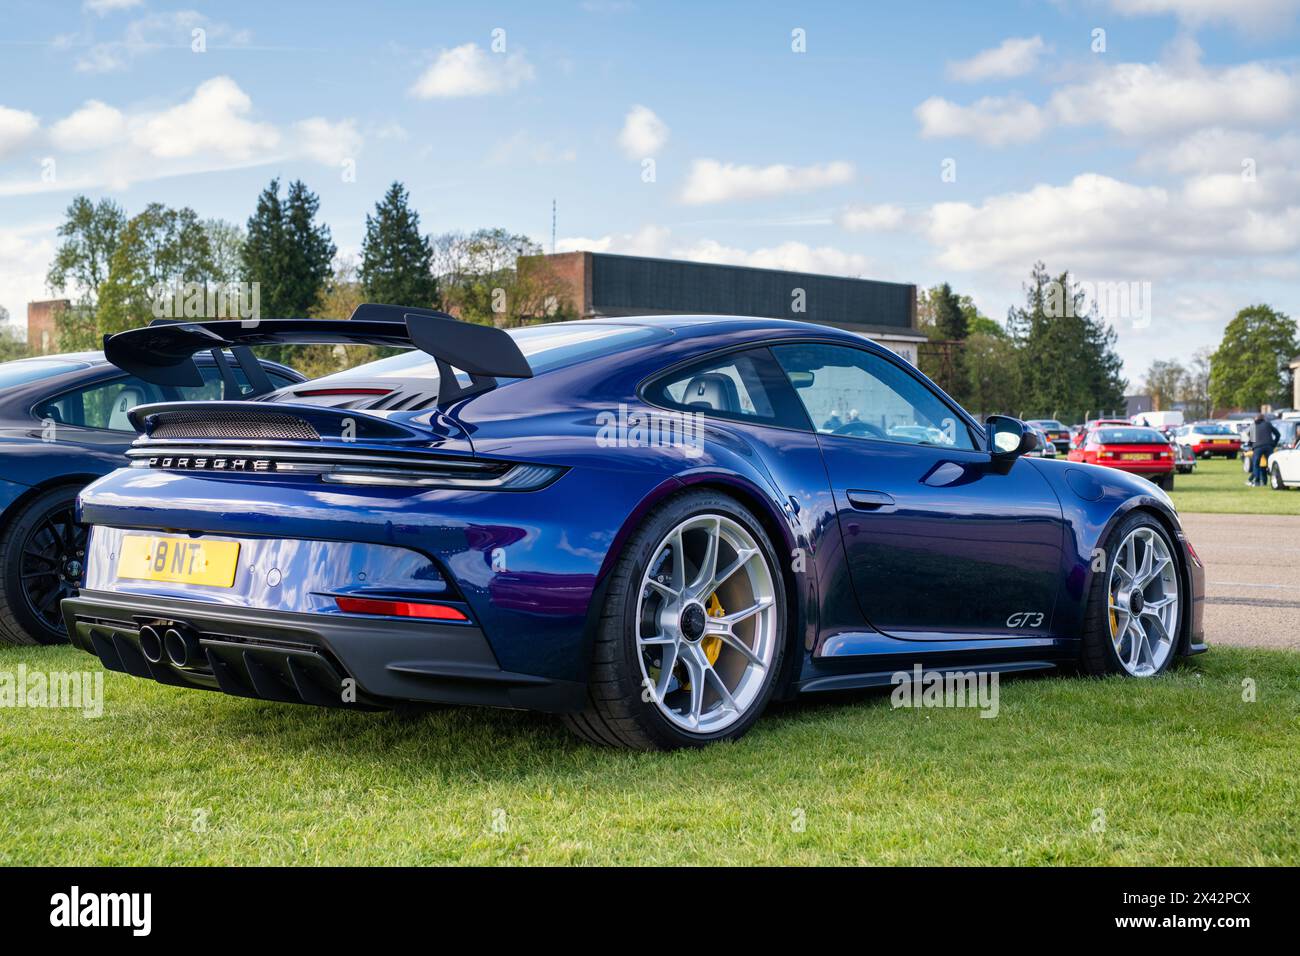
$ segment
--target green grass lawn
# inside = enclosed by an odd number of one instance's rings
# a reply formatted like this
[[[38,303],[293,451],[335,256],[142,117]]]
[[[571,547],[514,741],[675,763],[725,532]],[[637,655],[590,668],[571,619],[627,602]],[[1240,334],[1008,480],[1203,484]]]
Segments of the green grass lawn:
[[[1300,490],[1275,491],[1270,488],[1253,488],[1246,485],[1247,475],[1243,472],[1241,460],[1216,459],[1198,461],[1195,471],[1191,474],[1176,476],[1172,497],[1180,512],[1234,513],[1247,514],[1300,514]]]
[[[999,717],[984,720],[975,710],[894,710],[883,693],[798,702],[775,709],[741,742],[694,752],[639,754],[592,748],[571,739],[558,724],[540,715],[451,708],[416,717],[350,713],[249,701],[106,673],[104,716],[89,720],[69,710],[0,709],[0,864],[329,863],[333,864],[524,863],[787,864],[836,863],[1145,864],[1298,864],[1300,855],[1300,655],[1280,651],[1217,649],[1155,682],[1043,677],[1003,681]],[[0,649],[0,672],[98,669],[97,660],[68,648]],[[1256,682],[1258,702],[1242,702],[1244,678]]]

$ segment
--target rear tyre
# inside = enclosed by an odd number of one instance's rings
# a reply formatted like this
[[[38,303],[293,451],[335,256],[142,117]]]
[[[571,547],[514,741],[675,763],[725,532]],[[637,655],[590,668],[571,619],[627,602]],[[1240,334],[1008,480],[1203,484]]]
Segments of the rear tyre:
[[[1157,482],[1158,487],[1167,492],[1172,491],[1174,487],[1175,480],[1173,471],[1167,475],[1161,477]]]
[[[46,491],[28,502],[11,518],[0,535],[0,643],[13,645],[54,644],[68,642],[59,606],[63,598],[75,595],[84,564],[87,529],[75,522],[75,501],[80,488],[66,485]]]
[[[1269,482],[1271,489],[1279,491],[1286,490],[1287,487],[1283,480],[1278,466],[1275,464],[1271,466],[1269,474]]]
[[[1147,512],[1138,512],[1120,522],[1106,540],[1103,549],[1106,556],[1106,571],[1094,574],[1084,631],[1081,661],[1084,671],[1097,676],[1113,674],[1135,677],[1154,677],[1166,671],[1174,659],[1182,620],[1181,586],[1176,546],[1162,524]]]
[[[782,665],[786,640],[786,594],[775,551],[758,520],[734,499],[713,491],[692,491],[671,498],[652,511],[632,537],[612,574],[595,640],[586,708],[565,718],[570,729],[589,742],[633,749],[660,750],[702,746],[743,736],[766,708]]]

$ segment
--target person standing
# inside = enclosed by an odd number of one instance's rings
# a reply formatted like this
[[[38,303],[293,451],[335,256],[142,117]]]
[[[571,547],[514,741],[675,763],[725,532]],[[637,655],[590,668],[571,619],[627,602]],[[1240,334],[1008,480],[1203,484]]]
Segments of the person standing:
[[[1252,486],[1263,486],[1266,482],[1263,462],[1271,455],[1281,435],[1262,412],[1254,420],[1252,428],[1252,446],[1251,477],[1248,483]]]

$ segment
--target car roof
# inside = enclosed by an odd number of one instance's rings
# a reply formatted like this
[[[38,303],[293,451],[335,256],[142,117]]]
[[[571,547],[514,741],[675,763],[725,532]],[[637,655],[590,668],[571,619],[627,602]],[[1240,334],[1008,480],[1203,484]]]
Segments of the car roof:
[[[590,325],[600,326],[625,325],[664,329],[682,336],[706,336],[725,331],[764,329],[788,333],[811,334],[827,334],[851,341],[869,337],[861,333],[810,322],[775,318],[712,314],[647,315],[610,317],[568,321],[564,324],[573,326]],[[899,332],[914,332],[909,328],[900,328]]]

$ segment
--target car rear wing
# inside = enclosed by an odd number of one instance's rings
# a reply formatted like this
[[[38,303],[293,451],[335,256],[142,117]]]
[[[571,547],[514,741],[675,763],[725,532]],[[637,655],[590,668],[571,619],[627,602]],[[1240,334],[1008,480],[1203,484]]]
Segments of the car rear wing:
[[[310,319],[227,320],[208,321],[156,320],[148,326],[104,337],[104,351],[108,362],[153,384],[176,386],[202,386],[203,378],[192,356],[210,350],[224,379],[233,382],[233,373],[224,353],[228,349],[253,387],[248,399],[275,389],[251,350],[255,346],[275,345],[350,344],[419,349],[434,358],[439,372],[438,406],[496,387],[496,378],[529,378],[534,373],[514,339],[502,329],[460,321],[444,313],[397,306],[362,304],[348,320]],[[455,369],[467,373],[471,382],[463,386],[456,378]]]

